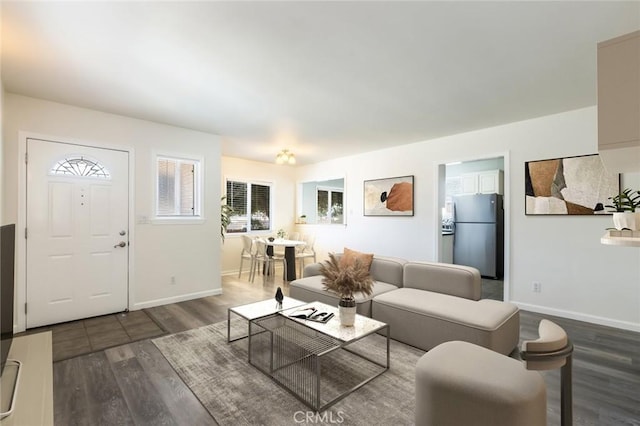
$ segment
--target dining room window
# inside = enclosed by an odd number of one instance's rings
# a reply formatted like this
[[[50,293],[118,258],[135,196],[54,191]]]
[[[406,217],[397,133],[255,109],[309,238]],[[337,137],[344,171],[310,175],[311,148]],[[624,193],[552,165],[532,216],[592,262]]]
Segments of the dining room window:
[[[272,229],[272,210],[271,193],[272,183],[268,182],[257,182],[237,180],[226,180],[226,202],[233,210],[231,217],[231,221],[227,229],[227,233],[239,233],[255,231],[266,231]]]
[[[329,224],[340,224],[344,223],[343,208],[343,189],[327,188],[317,187],[317,219],[318,223]]]

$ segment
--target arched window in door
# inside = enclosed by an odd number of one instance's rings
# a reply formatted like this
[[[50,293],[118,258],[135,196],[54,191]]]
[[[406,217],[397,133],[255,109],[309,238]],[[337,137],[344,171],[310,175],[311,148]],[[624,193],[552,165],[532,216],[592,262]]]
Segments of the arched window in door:
[[[51,175],[73,176],[99,178],[100,179],[110,179],[111,176],[107,168],[94,159],[80,155],[71,155],[57,162],[50,171]]]

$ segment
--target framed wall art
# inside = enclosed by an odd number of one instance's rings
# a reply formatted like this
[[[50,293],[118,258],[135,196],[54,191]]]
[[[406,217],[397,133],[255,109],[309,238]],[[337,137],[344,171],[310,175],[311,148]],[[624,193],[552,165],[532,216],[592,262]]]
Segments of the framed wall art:
[[[414,180],[414,176],[404,176],[364,181],[364,216],[414,216],[414,193],[413,188]]]
[[[607,172],[598,154],[525,162],[525,215],[586,215],[605,214],[609,213],[604,206],[610,202],[609,198],[619,194],[619,174]]]

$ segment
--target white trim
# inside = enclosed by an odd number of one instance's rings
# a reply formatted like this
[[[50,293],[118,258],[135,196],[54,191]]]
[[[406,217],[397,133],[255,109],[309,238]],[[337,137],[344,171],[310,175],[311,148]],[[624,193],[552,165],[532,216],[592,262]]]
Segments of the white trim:
[[[434,162],[434,194],[435,202],[432,203],[434,210],[434,216],[436,224],[435,228],[434,251],[435,256],[433,260],[436,262],[442,262],[444,256],[443,249],[442,226],[442,206],[444,206],[446,190],[446,165],[442,162]]]
[[[512,301],[516,305],[522,310],[564,318],[590,323],[604,326],[617,328],[631,331],[640,332],[640,323],[636,323],[627,321],[615,320],[603,317],[564,310],[535,305]]]
[[[209,296],[214,296],[222,294],[222,288],[181,295],[158,299],[137,303],[134,304],[132,310],[136,310],[149,308],[174,303],[196,299]]]
[[[188,216],[169,216],[167,217],[154,217],[148,221],[153,225],[190,225],[201,225],[207,222],[202,217],[196,216],[192,217]]]
[[[128,196],[128,227],[129,235],[128,264],[128,277],[127,308],[130,308],[133,298],[135,286],[134,278],[135,250],[134,204],[135,198],[135,151],[133,147],[107,144],[102,142],[75,139],[66,137],[61,137],[20,130],[18,134],[18,204],[16,230],[16,305],[14,310],[17,315],[15,327],[19,333],[26,330],[26,315],[24,311],[26,300],[26,241],[24,235],[27,219],[26,199],[27,171],[25,160],[27,149],[27,139],[37,139],[41,140],[124,152],[128,152],[128,169],[129,173]]]

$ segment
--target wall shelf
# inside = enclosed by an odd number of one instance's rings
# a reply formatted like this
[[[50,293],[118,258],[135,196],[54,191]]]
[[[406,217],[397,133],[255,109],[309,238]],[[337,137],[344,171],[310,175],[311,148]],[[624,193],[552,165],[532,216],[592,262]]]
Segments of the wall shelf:
[[[640,231],[622,230],[623,231],[613,230],[608,230],[606,234],[601,238],[601,243],[607,245],[612,245],[634,247],[640,247]]]

